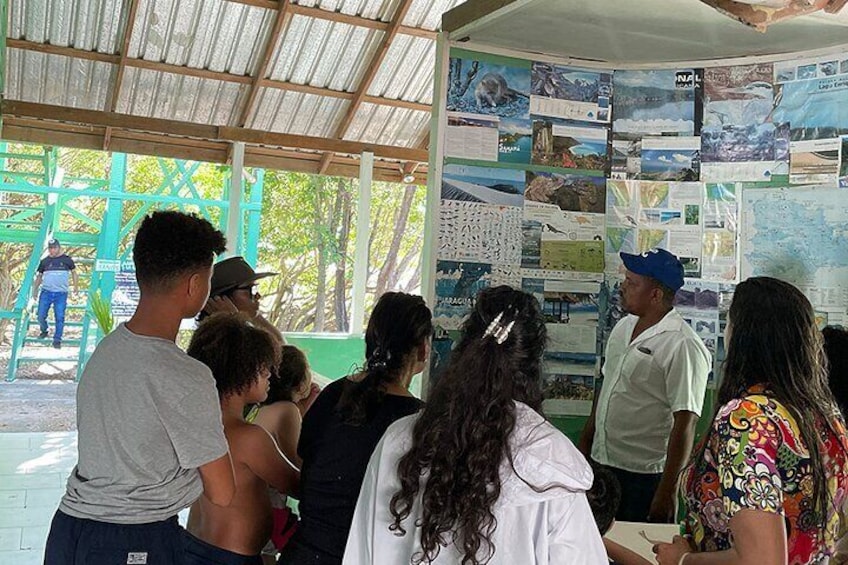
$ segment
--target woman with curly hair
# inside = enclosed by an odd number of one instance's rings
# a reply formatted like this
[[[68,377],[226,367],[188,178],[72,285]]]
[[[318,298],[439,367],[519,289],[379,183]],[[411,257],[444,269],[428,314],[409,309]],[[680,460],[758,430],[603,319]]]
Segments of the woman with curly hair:
[[[345,554],[345,565],[424,563],[460,563],[464,565],[545,563],[605,564],[608,560],[586,496],[594,478],[589,464],[566,437],[543,418],[541,412],[542,396],[540,366],[546,340],[546,326],[537,300],[526,293],[502,286],[483,290],[462,329],[462,337],[420,415],[401,419],[389,428],[372,456],[359,499]]]
[[[848,491],[848,447],[845,424],[828,386],[826,364],[822,343],[810,302],[793,285],[768,277],[754,277],[737,286],[729,313],[726,339],[727,349],[723,380],[718,391],[717,411],[711,428],[682,474],[681,488],[687,504],[686,537],[676,536],[672,544],[659,544],[654,548],[660,565],[700,565],[735,563],[797,565],[826,563],[833,554],[839,529],[839,515]]]
[[[280,565],[340,565],[358,495],[370,456],[388,426],[398,419],[419,411],[421,404],[408,390],[413,376],[422,371],[429,356],[430,337],[433,331],[431,313],[421,297],[398,292],[389,292],[381,296],[373,310],[365,333],[366,359],[364,368],[359,373],[327,385],[304,416],[297,452],[302,459],[302,494],[299,507],[301,521],[297,531],[282,552],[279,561]]]

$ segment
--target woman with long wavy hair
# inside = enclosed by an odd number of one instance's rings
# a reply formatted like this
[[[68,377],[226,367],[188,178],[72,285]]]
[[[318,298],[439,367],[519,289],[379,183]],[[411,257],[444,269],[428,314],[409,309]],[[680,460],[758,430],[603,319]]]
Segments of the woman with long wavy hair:
[[[360,496],[345,554],[345,565],[424,563],[460,563],[464,565],[545,563],[604,564],[607,558],[585,494],[594,479],[588,463],[566,437],[541,416],[542,399],[540,366],[546,340],[546,327],[536,298],[504,286],[483,290],[462,329],[462,336],[420,415],[403,418],[389,428],[372,456]]]
[[[683,472],[681,486],[687,505],[686,538],[677,536],[672,544],[660,544],[654,548],[660,565],[700,565],[736,563],[796,565],[825,563],[833,554],[839,529],[839,513],[848,491],[848,452],[845,424],[829,389],[821,333],[817,330],[813,308],[803,294],[790,284],[768,277],[755,277],[737,286],[728,316],[727,349],[723,380],[718,391],[717,410],[711,429],[698,447],[688,467]]]
[[[302,460],[301,478],[300,525],[278,560],[281,565],[337,565],[341,563],[356,502],[370,456],[388,426],[398,419],[418,411],[422,403],[408,391],[413,375],[422,371],[429,356],[430,338],[433,332],[431,312],[421,297],[398,292],[390,292],[382,295],[373,309],[365,334],[366,360],[364,368],[356,374],[327,385],[304,416],[297,451]]]

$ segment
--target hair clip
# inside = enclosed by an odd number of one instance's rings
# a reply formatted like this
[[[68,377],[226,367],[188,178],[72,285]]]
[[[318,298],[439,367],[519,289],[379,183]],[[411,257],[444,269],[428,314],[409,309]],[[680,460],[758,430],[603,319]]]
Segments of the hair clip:
[[[503,311],[497,315],[489,325],[484,333],[484,337],[492,336],[499,345],[503,343],[508,338],[509,334],[515,323],[514,320],[505,325],[501,324],[503,316]]]

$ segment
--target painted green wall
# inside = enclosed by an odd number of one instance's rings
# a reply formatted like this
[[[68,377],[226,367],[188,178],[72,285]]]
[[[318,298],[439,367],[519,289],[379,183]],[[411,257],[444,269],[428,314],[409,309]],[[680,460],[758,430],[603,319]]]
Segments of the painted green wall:
[[[313,370],[324,376],[334,380],[352,373],[363,363],[365,346],[363,336],[354,336],[331,334],[290,333],[285,336],[289,343],[298,347],[304,351]],[[549,417],[550,421],[576,444],[585,423],[586,417],[573,416],[571,417]],[[700,438],[709,425],[713,409],[715,391],[708,388],[702,417],[698,424],[696,437]],[[420,395],[420,377],[416,377],[411,387],[413,393]]]

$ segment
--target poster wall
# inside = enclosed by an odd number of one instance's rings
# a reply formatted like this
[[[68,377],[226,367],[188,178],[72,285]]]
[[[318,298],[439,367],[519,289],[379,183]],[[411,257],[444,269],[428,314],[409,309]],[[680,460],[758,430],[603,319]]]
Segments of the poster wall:
[[[481,288],[506,283],[535,295],[542,306],[550,339],[544,365],[545,410],[550,414],[588,414],[607,334],[622,315],[617,293],[623,273],[619,252],[638,253],[660,246],[676,254],[684,264],[686,283],[675,304],[715,356],[717,377],[723,353],[723,330],[734,285],[749,276],[768,273],[798,285],[813,302],[823,324],[848,322],[848,245],[843,227],[848,224],[848,168],[848,53],[801,60],[711,67],[646,70],[595,69],[474,52],[455,47],[450,52],[445,98],[443,165],[436,258],[435,315],[437,326],[432,375],[446,363],[462,322]]]

